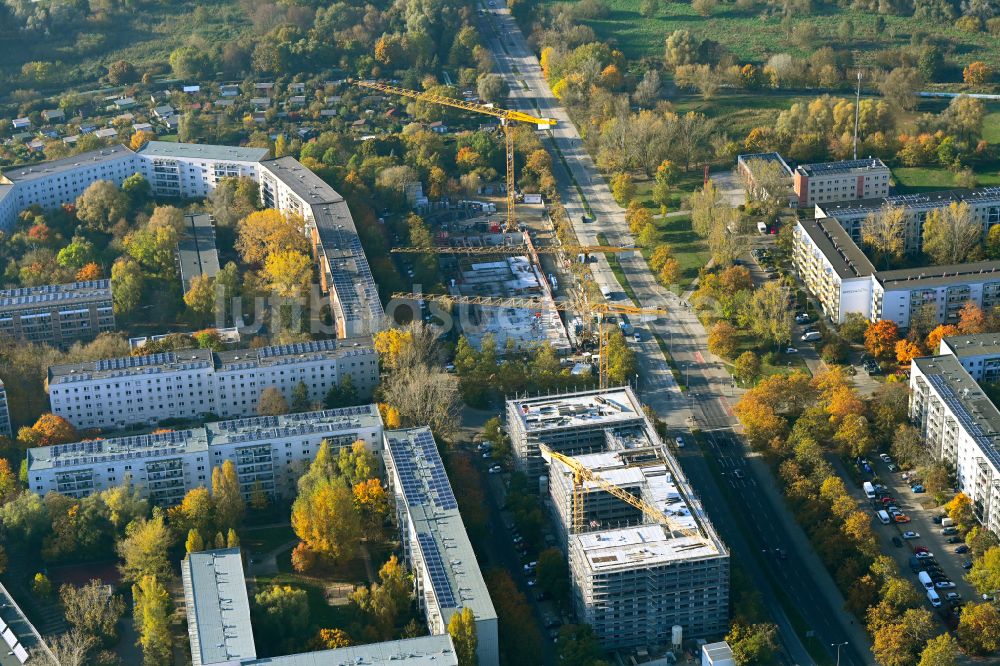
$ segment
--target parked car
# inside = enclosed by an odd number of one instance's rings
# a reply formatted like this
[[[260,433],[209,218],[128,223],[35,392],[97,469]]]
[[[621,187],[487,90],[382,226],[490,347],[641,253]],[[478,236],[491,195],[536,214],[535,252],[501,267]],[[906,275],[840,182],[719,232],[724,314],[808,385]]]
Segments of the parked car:
[[[973,564],[972,560],[967,560],[962,563],[962,568],[965,570],[969,570],[972,568]]]
[[[968,553],[970,549],[967,545],[963,544],[955,548],[955,553],[959,554],[963,554]]]
[[[894,516],[895,522],[900,523],[909,523],[910,519],[907,515],[903,514],[899,514]]]
[[[946,539],[946,543],[951,544],[955,544],[960,543],[963,541],[961,537],[957,536],[952,536]]]
[[[899,537],[895,536],[892,537],[892,542],[895,547],[902,547],[903,543],[903,542]]]
[[[946,600],[951,601],[956,601],[961,599],[961,594],[957,592],[948,592],[945,596]]]
[[[878,455],[882,461],[886,463],[888,463],[892,461],[890,456],[886,453],[882,453]]]
[[[903,539],[915,539],[920,537],[920,533],[913,531],[904,531],[902,534]]]
[[[807,313],[799,313],[795,315],[795,320],[797,324],[805,324],[810,322],[811,318]]]
[[[785,353],[788,354],[794,354],[798,353],[798,349],[793,347],[787,347]]]
[[[683,438],[684,437],[678,436],[676,437],[675,438],[675,445],[679,448],[684,448],[685,446],[685,442]]]
[[[924,493],[925,489],[923,485],[918,484],[911,487],[911,491],[915,493]]]
[[[941,532],[943,536],[948,536],[953,535],[958,533],[958,528],[954,526],[950,526],[948,527],[942,528]]]
[[[933,557],[933,553],[927,552],[919,552],[915,554],[915,557],[922,559],[932,558]]]
[[[925,553],[929,552],[929,548],[925,546],[917,546],[913,549],[915,553]]]
[[[939,589],[952,589],[956,587],[955,583],[949,580],[944,580],[935,583],[935,587]]]
[[[491,451],[487,450],[482,454],[482,458],[484,459],[488,459],[492,458],[492,454]]]
[[[937,515],[933,516],[932,521],[936,524],[941,524],[942,521],[945,516],[943,515]]]
[[[502,472],[502,467],[499,465],[493,465],[487,470],[491,474],[497,474]]]
[[[897,468],[895,464],[891,463],[889,463],[888,465],[887,463],[887,467],[890,472],[896,472],[898,468]]]

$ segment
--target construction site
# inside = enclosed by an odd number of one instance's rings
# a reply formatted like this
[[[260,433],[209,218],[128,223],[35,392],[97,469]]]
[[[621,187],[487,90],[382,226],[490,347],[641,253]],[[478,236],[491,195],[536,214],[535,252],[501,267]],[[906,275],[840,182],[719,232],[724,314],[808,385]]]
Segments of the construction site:
[[[592,626],[605,649],[645,648],[656,652],[669,650],[684,639],[709,636],[726,630],[728,619],[729,587],[729,555],[675,459],[660,439],[630,388],[592,391],[507,401],[507,426],[514,449],[529,457],[539,456],[544,466],[540,470],[539,488],[547,498],[560,545],[568,557],[576,616]]]

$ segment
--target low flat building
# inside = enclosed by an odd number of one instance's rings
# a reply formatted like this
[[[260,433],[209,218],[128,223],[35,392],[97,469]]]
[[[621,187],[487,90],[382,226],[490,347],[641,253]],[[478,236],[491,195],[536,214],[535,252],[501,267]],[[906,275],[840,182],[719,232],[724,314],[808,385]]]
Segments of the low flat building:
[[[986,261],[952,265],[940,265],[893,270],[877,271],[865,254],[835,218],[799,219],[793,233],[793,265],[798,276],[812,295],[818,299],[826,316],[834,323],[843,323],[848,313],[858,313],[870,321],[891,320],[904,330],[909,327],[911,318],[918,312],[931,310],[938,324],[955,324],[962,308],[970,301],[987,310],[1000,303],[1000,261]]]
[[[178,242],[178,261],[180,269],[180,274],[184,292],[188,291],[194,278],[202,275],[212,278],[219,272],[220,268],[215,238],[215,229],[210,215],[206,214],[185,215],[184,234]]]
[[[735,666],[736,662],[731,648],[727,642],[724,641],[716,643],[706,644],[702,646],[701,655],[701,666]]]
[[[109,279],[65,284],[23,288],[0,291],[0,334],[22,341],[68,346],[74,342],[92,339],[102,332],[115,330],[112,297]]]
[[[758,190],[756,194],[768,197],[776,197],[782,200],[782,205],[786,204],[790,207],[798,207],[798,197],[792,186],[792,171],[781,155],[775,151],[766,153],[742,154],[737,156],[737,170],[749,187]],[[782,191],[772,192],[763,190],[763,185],[758,182],[757,176],[754,172],[755,168],[760,163],[777,165],[778,170],[782,177],[781,182]]]
[[[26,664],[42,664],[59,663],[30,620],[6,588],[0,582],[0,635],[7,648],[0,648],[0,666],[22,666]]]
[[[1000,333],[984,333],[982,334],[951,336],[942,338],[938,352],[941,355],[949,354],[955,357],[976,382],[996,384],[1000,381]]]
[[[375,404],[341,409],[214,422],[198,428],[31,448],[27,452],[28,487],[40,496],[52,491],[79,498],[128,482],[133,483],[142,495],[158,506],[175,506],[190,489],[210,486],[212,469],[231,459],[235,465],[242,493],[247,500],[259,489],[274,498],[294,497],[297,480],[312,461],[322,442],[328,441],[334,453],[358,440],[364,441],[369,449],[381,457],[382,421]]]
[[[995,534],[1000,533],[1000,412],[955,356],[949,355],[916,358],[911,365],[909,410],[911,419],[923,436],[927,450],[935,460],[943,461],[955,470],[956,486],[970,498],[976,518]]]
[[[396,500],[397,517],[405,558],[414,575],[418,603],[424,612],[431,634],[447,634],[447,626],[452,616],[468,607],[475,616],[479,666],[495,666],[499,665],[498,624],[497,615],[466,532],[452,489],[430,428],[422,428],[385,432],[384,460],[390,489]]]
[[[649,420],[629,425],[605,423],[600,446],[591,446],[592,453],[572,454],[576,462],[604,483],[587,480],[577,492],[574,471],[555,459],[548,466],[549,501],[569,563],[576,616],[591,626],[607,651],[637,647],[665,647],[671,645],[673,626],[682,626],[684,637],[706,637],[725,632],[728,622],[730,556],[677,462],[666,449]],[[607,491],[606,483],[642,501],[649,508],[646,512]],[[609,391],[605,397],[610,402],[620,402],[621,396]]]
[[[800,165],[793,172],[793,189],[797,197],[799,207],[805,207],[824,202],[836,202],[888,196],[891,170],[878,158],[859,159]]]
[[[647,422],[641,404],[631,389],[623,388],[590,391],[506,400],[506,427],[511,439],[515,463],[518,469],[534,476],[545,474],[546,467],[540,455],[539,444],[543,443],[558,452],[573,455],[605,450],[606,444],[606,431],[646,426]]]
[[[907,253],[918,253],[922,247],[923,224],[930,211],[943,208],[955,203],[968,203],[973,220],[982,225],[984,239],[992,225],[1000,223],[1000,187],[993,186],[968,190],[959,189],[926,193],[888,196],[884,195],[866,195],[872,197],[849,202],[816,203],[815,218],[835,217],[857,244],[861,242],[861,225],[866,217],[887,205],[904,208],[906,216],[904,246]]]
[[[370,398],[379,378],[377,355],[369,340],[329,340],[217,352],[205,349],[195,349],[53,366],[48,369],[48,388],[52,413],[59,415],[80,429],[113,429],[135,424],[154,425],[167,419],[200,419],[208,415],[226,418],[256,415],[260,397],[265,389],[276,388],[290,405],[296,388],[301,382],[306,385],[310,403],[321,403],[329,390],[349,376],[361,399]]]

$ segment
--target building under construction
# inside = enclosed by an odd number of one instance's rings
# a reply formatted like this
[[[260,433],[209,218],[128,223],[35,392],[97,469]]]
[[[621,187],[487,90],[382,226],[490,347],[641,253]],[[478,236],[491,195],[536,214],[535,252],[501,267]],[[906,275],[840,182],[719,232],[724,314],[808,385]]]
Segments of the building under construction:
[[[580,620],[592,625],[605,650],[635,647],[664,648],[677,640],[674,627],[679,627],[684,638],[713,636],[725,632],[728,622],[729,586],[729,552],[715,531],[679,465],[661,441],[630,388],[549,396],[544,398],[508,401],[508,429],[516,453],[520,443],[559,451],[594,480],[581,480],[581,475],[555,458],[549,463],[547,488],[553,517],[569,562],[575,609]],[[644,510],[613,495],[606,486],[626,491]],[[581,502],[581,511],[573,511],[575,501]]]

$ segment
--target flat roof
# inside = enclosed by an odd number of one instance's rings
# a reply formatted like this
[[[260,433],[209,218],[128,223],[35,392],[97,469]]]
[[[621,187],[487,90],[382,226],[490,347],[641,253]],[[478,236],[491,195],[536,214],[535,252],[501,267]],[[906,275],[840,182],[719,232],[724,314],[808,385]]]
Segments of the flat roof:
[[[300,435],[328,432],[333,433],[377,427],[381,425],[381,417],[376,406],[369,405],[274,416],[253,417],[208,423],[198,428],[82,441],[64,444],[29,448],[27,452],[29,470],[60,468],[72,468],[119,460],[162,457],[206,451],[213,446],[269,441]]]
[[[876,277],[886,291],[901,289],[911,289],[952,284],[956,282],[974,282],[980,279],[984,281],[991,280],[1000,281],[1000,261],[992,260],[991,261],[971,262],[963,264],[943,265],[938,265],[877,272]]]
[[[173,158],[204,159],[216,161],[225,161],[260,162],[268,156],[269,150],[265,148],[245,147],[205,144],[184,143],[157,141],[151,141],[138,151],[143,156]]]
[[[215,352],[205,349],[188,349],[145,355],[124,357],[50,366],[48,370],[49,385],[86,381],[122,376],[181,371],[202,368],[212,368],[216,370],[229,370],[285,364],[290,364],[374,353],[370,338],[318,340],[292,344],[230,350]]]
[[[959,358],[992,355],[1000,356],[1000,333],[983,333],[975,335],[948,336],[942,339],[942,343],[954,355]]]
[[[764,153],[742,154],[737,157],[738,162],[748,166],[751,161],[775,162],[779,164],[784,172],[790,177],[792,176],[792,171],[779,152],[766,152]]]
[[[496,613],[469,539],[433,436],[428,427],[384,432],[385,451],[400,481],[400,488],[424,567],[445,624],[453,613],[464,607],[470,608],[478,620],[496,618]]]
[[[250,616],[249,600],[244,575],[240,549],[232,548],[190,553],[182,563],[185,602],[192,653],[193,666],[240,661],[257,658]]]
[[[0,666],[20,666],[26,662],[34,663],[47,663],[51,652],[34,626],[5,587],[0,582],[0,632],[6,645],[0,649]]]
[[[819,203],[815,205],[828,217],[866,215],[870,211],[881,208],[884,204],[888,204],[922,210],[940,207],[955,202],[967,201],[971,204],[990,203],[1000,203],[1000,185],[974,189],[954,189],[923,193],[899,195],[877,198],[870,198],[845,202]]]
[[[796,171],[807,176],[815,176],[842,173],[858,170],[870,170],[883,169],[888,170],[888,168],[880,158],[866,158],[865,159],[847,160],[799,165],[796,167]]]
[[[805,232],[831,265],[834,271],[843,279],[847,279],[870,276],[876,272],[871,262],[837,220],[829,217],[819,219],[798,219],[798,225]]]
[[[0,291],[0,312],[7,313],[20,310],[33,310],[41,308],[53,309],[75,301],[83,302],[107,301],[110,306],[111,293],[110,281],[106,279],[5,290]]]
[[[523,429],[527,431],[542,430],[589,425],[598,426],[610,426],[644,419],[639,403],[632,398],[630,389],[620,389],[598,390],[551,396],[542,396],[524,399],[515,399],[507,401],[516,406]]]
[[[944,355],[916,358],[913,363],[955,415],[962,427],[976,443],[995,469],[1000,469],[1000,412],[954,355]]]
[[[589,570],[595,574],[610,573],[616,571],[627,571],[688,560],[715,557],[724,555],[711,541],[698,537],[672,537],[662,525],[648,524],[639,526],[570,535],[571,547],[583,553]]]
[[[457,666],[458,662],[452,641],[448,634],[440,634],[354,646],[330,650],[264,658],[241,662],[241,666],[363,666],[384,664],[390,666]]]
[[[214,227],[209,214],[185,215],[184,235],[178,240],[178,253],[182,283],[185,291],[189,289],[194,278],[203,275],[214,277],[220,270],[219,260],[216,244]]]
[[[70,157],[49,161],[12,167],[3,171],[3,176],[13,182],[25,182],[41,178],[47,178],[51,175],[105,162],[115,161],[134,155],[133,151],[124,145],[119,144],[96,150],[82,153]]]

